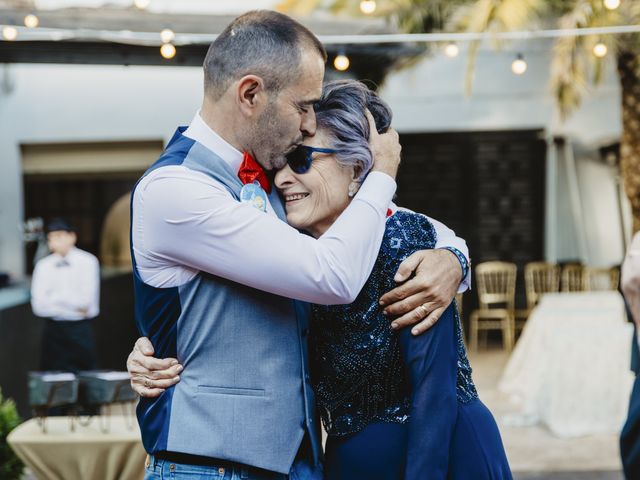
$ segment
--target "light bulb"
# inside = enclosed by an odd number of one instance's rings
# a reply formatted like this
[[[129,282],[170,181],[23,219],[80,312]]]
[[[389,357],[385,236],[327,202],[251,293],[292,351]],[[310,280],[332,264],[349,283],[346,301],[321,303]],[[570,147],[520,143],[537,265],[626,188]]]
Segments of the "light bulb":
[[[347,56],[343,54],[340,54],[335,57],[334,62],[334,66],[336,70],[341,71],[345,71],[349,68],[350,64],[350,60]]]
[[[604,0],[604,2],[603,2],[605,7],[610,10],[614,10],[618,8],[620,5],[621,1],[619,0]]]
[[[150,0],[134,0],[134,4],[137,8],[142,9],[146,9],[150,3]]]
[[[527,69],[527,64],[522,55],[518,54],[516,59],[512,62],[512,72],[517,75],[521,75],[524,74]]]
[[[375,0],[362,0],[360,3],[360,10],[365,14],[370,14],[374,13],[377,7]]]
[[[607,55],[608,49],[606,45],[600,42],[596,44],[593,48],[593,52],[596,57],[601,58]]]
[[[16,39],[18,35],[18,31],[15,27],[11,26],[7,26],[3,28],[2,33],[4,39],[10,41],[12,41]]]
[[[170,43],[166,43],[161,46],[160,52],[163,58],[168,59],[172,59],[176,54],[176,50],[175,46]]]
[[[175,34],[171,29],[165,28],[167,29],[163,29],[160,33],[161,39],[163,43],[169,43],[174,40],[175,36]]]
[[[39,20],[37,16],[33,14],[29,14],[24,17],[24,25],[29,28],[34,28],[38,27],[39,23]]]
[[[457,57],[459,53],[459,49],[458,45],[452,42],[448,44],[445,48],[445,53],[448,57],[452,58]]]

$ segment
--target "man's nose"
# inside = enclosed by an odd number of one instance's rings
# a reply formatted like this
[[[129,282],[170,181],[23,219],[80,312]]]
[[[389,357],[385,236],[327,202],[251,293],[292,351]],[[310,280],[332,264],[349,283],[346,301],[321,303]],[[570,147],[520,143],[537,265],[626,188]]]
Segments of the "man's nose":
[[[305,113],[302,119],[301,125],[300,129],[304,136],[309,137],[315,135],[316,131],[316,121],[315,110],[311,109],[306,113]]]

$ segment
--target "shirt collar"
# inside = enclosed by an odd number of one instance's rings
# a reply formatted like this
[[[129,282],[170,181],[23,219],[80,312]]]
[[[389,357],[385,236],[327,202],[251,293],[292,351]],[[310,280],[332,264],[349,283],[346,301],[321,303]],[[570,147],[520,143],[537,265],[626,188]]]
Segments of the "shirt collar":
[[[188,128],[184,133],[185,136],[200,143],[215,153],[226,162],[237,172],[243,160],[243,153],[238,150],[230,144],[210,128],[201,117],[199,109]]]

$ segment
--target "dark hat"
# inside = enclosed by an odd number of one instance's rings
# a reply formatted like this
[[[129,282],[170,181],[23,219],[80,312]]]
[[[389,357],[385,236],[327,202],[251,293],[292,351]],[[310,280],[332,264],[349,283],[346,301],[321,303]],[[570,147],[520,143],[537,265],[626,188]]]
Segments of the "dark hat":
[[[76,229],[68,222],[62,218],[53,218],[47,225],[46,229],[47,233],[57,231],[76,232]]]

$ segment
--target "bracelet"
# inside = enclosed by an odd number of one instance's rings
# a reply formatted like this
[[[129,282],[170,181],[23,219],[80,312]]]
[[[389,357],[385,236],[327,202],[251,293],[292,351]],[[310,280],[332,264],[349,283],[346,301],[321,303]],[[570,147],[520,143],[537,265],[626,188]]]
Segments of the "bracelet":
[[[457,258],[461,266],[462,272],[462,280],[466,279],[469,272],[470,264],[466,257],[461,251],[454,247],[446,246],[441,249],[447,250],[453,253]]]

